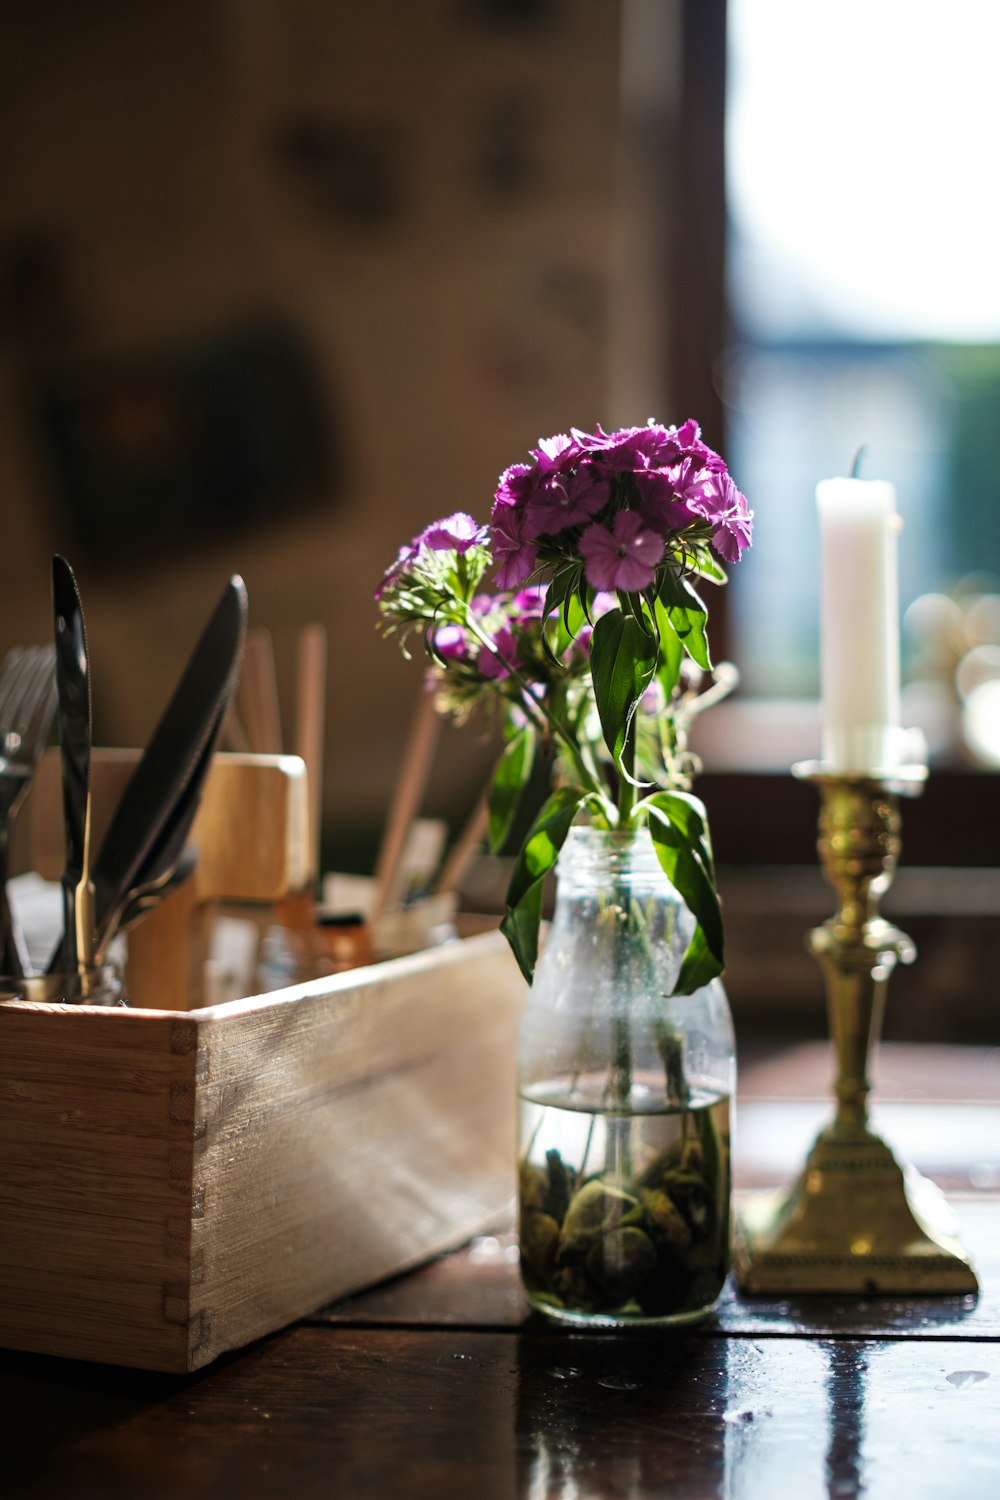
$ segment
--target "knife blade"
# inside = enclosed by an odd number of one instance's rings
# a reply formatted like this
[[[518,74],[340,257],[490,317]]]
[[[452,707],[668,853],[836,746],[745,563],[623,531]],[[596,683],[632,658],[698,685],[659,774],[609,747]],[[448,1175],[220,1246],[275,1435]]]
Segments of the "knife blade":
[[[183,844],[176,821],[179,806],[189,825],[196,812],[202,784],[238,677],[246,628],[247,596],[243,579],[234,574],[228,581],[112,817],[92,867],[98,950],[104,951],[130,893],[141,883],[164,838],[179,858]],[[50,962],[50,972],[62,962],[59,949]],[[165,877],[168,866],[158,870]]]
[[[64,919],[62,967],[67,974],[84,974],[92,967],[94,948],[94,890],[90,876],[91,810],[90,781],[91,723],[91,676],[84,618],[77,580],[68,562],[58,554],[52,558],[52,591],[65,836],[65,863],[61,879]]]
[[[95,903],[98,931],[103,934],[117,906],[138,881],[144,864],[167,829],[178,804],[186,800],[191,822],[197,807],[197,797],[227,708],[237,683],[246,627],[247,599],[243,579],[234,574],[226,585],[108,827],[94,866]],[[177,854],[184,842],[178,839]]]
[[[157,880],[138,885],[129,895],[121,907],[120,916],[111,935],[126,931],[158,906],[178,888],[193,876],[198,862],[198,850],[191,844],[186,844],[169,870]]]
[[[98,930],[97,961],[103,962],[109,945],[118,931],[123,929],[135,919],[134,902],[145,895],[141,909],[148,909],[157,902],[154,893],[161,899],[173,887],[174,877],[182,863],[187,864],[187,874],[193,874],[197,861],[197,851],[187,844],[187,837],[199,807],[206,778],[214,756],[216,743],[229,701],[221,705],[216,725],[209,726],[203,751],[133,873],[129,889],[121,891],[103,916]]]

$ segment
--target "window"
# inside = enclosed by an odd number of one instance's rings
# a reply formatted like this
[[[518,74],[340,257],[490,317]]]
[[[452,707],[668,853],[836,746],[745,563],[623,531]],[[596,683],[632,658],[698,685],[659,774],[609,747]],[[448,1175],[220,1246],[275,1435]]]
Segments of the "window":
[[[900,555],[902,604],[908,607],[903,674],[910,676],[909,720],[924,723],[937,754],[1000,765],[1000,581],[1000,373],[1000,201],[995,192],[995,59],[1000,53],[1000,8],[991,0],[954,0],[946,11],[923,0],[729,0],[727,111],[728,294],[732,336],[720,375],[730,464],[757,509],[758,545],[734,573],[730,602],[732,648],[749,695],[816,698],[818,678],[816,480],[849,471],[856,449],[867,447],[861,473],[894,480],[906,526]]]

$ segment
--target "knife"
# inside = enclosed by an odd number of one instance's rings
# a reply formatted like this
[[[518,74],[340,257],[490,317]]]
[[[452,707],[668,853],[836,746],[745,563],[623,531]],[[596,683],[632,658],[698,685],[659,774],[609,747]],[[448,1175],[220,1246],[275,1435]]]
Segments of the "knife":
[[[105,952],[132,893],[155,874],[162,880],[169,877],[169,858],[180,859],[187,830],[196,813],[203,784],[221,726],[237,683],[246,628],[247,598],[244,581],[235,574],[228,581],[111,820],[93,864],[94,904],[98,951]],[[62,943],[50,962],[49,971],[62,966]]]
[[[119,932],[123,932],[149,913],[194,874],[198,860],[198,851],[192,844],[185,844],[172,867],[157,879],[140,883],[127,897],[120,909],[120,918],[109,935],[109,939]],[[103,962],[103,954],[98,950],[98,962]]]
[[[78,586],[70,565],[58,554],[52,558],[52,591],[61,756],[66,858],[61,880],[64,917],[64,940],[61,966],[67,974],[80,976],[82,991],[93,965],[95,938],[94,887],[90,877],[91,835],[90,757],[91,747],[91,677],[84,619]]]
[[[118,931],[123,930],[162,899],[185,878],[193,873],[197,863],[197,851],[186,843],[188,833],[196,815],[229,699],[221,707],[216,724],[209,726],[203,751],[164,817],[161,826],[133,871],[127,888],[119,891],[100,921],[97,944],[97,962],[104,962],[108,946]]]

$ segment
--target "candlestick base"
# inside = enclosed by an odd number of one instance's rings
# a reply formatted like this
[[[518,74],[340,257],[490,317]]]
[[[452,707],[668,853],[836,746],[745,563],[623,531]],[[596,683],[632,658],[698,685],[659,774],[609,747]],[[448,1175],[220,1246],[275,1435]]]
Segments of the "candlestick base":
[[[787,1295],[817,1293],[876,1295],[966,1294],[978,1291],[977,1279],[955,1233],[949,1206],[940,1190],[910,1166],[900,1164],[884,1141],[866,1128],[846,1133],[834,1123],[817,1137],[800,1176],[790,1191],[750,1195],[742,1205],[734,1250],[740,1289],[750,1295]]]

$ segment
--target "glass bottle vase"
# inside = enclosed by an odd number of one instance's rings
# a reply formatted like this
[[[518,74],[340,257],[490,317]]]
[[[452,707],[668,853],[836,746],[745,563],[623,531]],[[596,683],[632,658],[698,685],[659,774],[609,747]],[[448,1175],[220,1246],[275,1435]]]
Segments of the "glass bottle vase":
[[[730,1169],[730,1107],[735,1078],[733,1028],[725,991],[718,979],[690,996],[670,997],[694,921],[660,867],[647,829],[621,833],[574,826],[558,860],[555,912],[522,1019],[519,1061],[519,1221],[521,1274],[531,1304],[554,1319],[579,1325],[615,1327],[683,1324],[705,1317],[719,1298],[729,1267]]]

